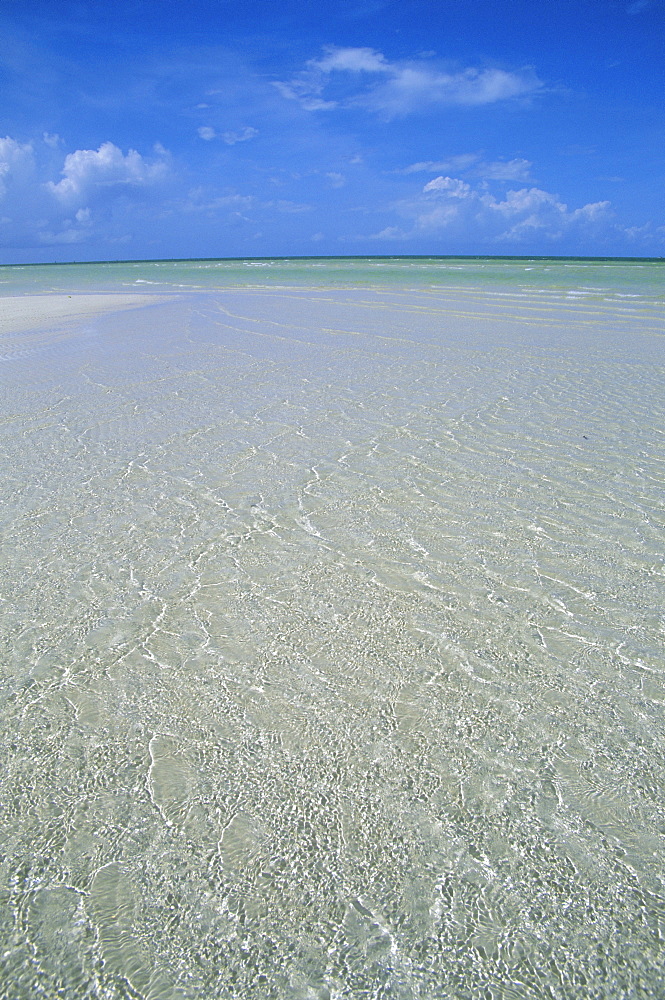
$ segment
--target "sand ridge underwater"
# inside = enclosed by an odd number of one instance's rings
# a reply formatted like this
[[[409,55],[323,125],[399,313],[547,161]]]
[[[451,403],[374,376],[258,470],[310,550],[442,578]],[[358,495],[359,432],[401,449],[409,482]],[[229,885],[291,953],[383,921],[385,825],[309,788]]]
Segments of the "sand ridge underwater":
[[[0,564],[3,761],[0,885],[1,996],[303,998],[652,997],[664,979],[663,546],[664,310],[654,295],[560,287],[521,290],[513,282],[414,288],[402,279],[381,287],[327,287],[319,272],[309,285],[169,289],[168,301],[68,320],[66,329],[43,322],[25,350],[5,351],[0,431],[4,513]]]

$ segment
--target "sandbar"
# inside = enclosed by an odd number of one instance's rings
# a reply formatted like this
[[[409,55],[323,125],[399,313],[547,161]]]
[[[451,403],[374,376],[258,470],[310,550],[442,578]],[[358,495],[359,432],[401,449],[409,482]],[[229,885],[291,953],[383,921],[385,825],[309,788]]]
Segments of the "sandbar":
[[[53,322],[63,322],[101,314],[106,312],[136,308],[162,301],[166,297],[141,293],[105,293],[66,294],[60,293],[36,294],[0,297],[0,334],[6,334],[45,327]]]

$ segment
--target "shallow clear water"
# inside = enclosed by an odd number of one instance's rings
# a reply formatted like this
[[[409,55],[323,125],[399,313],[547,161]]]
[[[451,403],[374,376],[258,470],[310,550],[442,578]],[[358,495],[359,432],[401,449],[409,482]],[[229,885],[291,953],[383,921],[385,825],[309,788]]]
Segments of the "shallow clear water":
[[[86,264],[0,266],[0,295],[49,290],[60,291],[105,289],[153,291],[208,289],[251,286],[346,287],[475,289],[540,297],[554,294],[556,301],[560,297],[615,301],[635,299],[655,301],[662,305],[665,300],[665,259],[594,258],[394,257],[295,258],[123,261]]]
[[[503,287],[431,288],[247,287],[184,293],[167,303],[74,324],[64,340],[51,329],[36,348],[4,358],[0,433],[3,503],[0,563],[3,763],[0,889],[0,996],[191,998],[487,998],[654,997],[665,979],[665,722],[663,490],[665,412],[663,307],[644,291],[630,312],[612,297],[577,302],[561,280],[551,298]]]

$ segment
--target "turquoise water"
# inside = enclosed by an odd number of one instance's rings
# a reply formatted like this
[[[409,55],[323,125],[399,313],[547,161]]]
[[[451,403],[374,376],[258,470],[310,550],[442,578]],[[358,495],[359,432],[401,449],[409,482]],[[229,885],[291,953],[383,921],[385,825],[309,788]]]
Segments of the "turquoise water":
[[[398,285],[417,288],[492,288],[536,294],[540,292],[569,292],[590,297],[639,296],[662,302],[665,296],[665,261],[661,259],[519,258],[354,257],[344,258],[241,259],[119,262],[84,264],[0,266],[0,294],[16,294],[32,291],[79,289],[84,290],[107,289],[124,290],[138,286],[157,289],[210,289],[253,285],[349,287],[388,287]]]
[[[476,261],[342,261],[326,262],[159,262],[1,269],[5,291],[150,289],[169,297],[139,308],[43,326],[0,360],[0,742],[0,997],[122,1000],[488,1000],[653,999],[665,980],[665,490],[665,317],[659,263]]]

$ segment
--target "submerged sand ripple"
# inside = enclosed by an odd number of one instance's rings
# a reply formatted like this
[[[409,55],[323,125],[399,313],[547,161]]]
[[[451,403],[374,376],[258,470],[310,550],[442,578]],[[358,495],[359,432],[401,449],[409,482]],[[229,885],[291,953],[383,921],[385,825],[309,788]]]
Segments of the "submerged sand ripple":
[[[2,561],[2,726],[5,754],[2,884],[3,996],[286,998],[652,997],[664,978],[665,897],[663,596],[663,342],[652,315],[638,325],[612,307],[548,306],[469,294],[271,291],[257,289],[196,296],[95,321],[94,337],[73,338],[66,355],[37,351],[8,363],[1,431],[5,491]]]

